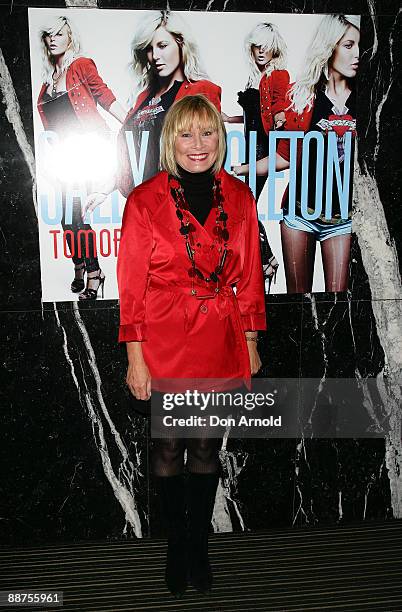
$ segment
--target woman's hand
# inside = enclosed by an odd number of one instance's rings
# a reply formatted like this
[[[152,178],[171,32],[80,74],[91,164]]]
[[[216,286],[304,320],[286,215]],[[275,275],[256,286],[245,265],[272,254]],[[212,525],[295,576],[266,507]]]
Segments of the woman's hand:
[[[108,112],[113,116],[122,124],[123,124],[125,119],[127,115],[127,113],[116,99],[111,105],[109,108]]]
[[[107,198],[116,188],[116,177],[114,173],[112,173],[103,180],[93,187],[94,191],[90,194],[88,196],[85,203],[82,207],[82,218],[85,219],[87,213],[92,211],[103,203]]]
[[[105,201],[109,194],[105,193],[98,192],[94,192],[89,194],[84,205],[82,209],[82,218],[84,219],[87,213],[91,212]]]
[[[141,342],[127,342],[127,352],[129,363],[126,379],[126,382],[132,394],[139,400],[148,400],[151,396],[151,376],[142,354]]]
[[[262,363],[258,353],[257,347],[257,343],[253,341],[247,341],[247,345],[249,354],[250,364],[251,375],[255,375],[261,369]]]
[[[127,372],[126,382],[132,394],[139,400],[148,400],[151,395],[151,377],[147,366],[144,361],[141,363],[130,363]]]
[[[284,112],[282,111],[281,111],[274,116],[274,125],[276,130],[282,129],[284,125],[286,122],[286,117]]]
[[[221,114],[223,121],[231,124],[234,123],[242,123],[244,122],[244,118],[243,115],[231,116],[228,115],[222,111]]]
[[[236,176],[247,176],[249,173],[249,164],[243,164],[239,165],[235,165],[231,167],[232,173]]]

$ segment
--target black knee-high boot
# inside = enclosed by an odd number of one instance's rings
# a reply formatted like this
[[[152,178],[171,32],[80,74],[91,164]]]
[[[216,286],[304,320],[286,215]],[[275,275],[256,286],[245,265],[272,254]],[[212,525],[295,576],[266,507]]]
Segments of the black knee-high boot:
[[[187,528],[185,494],[185,476],[182,474],[179,475],[162,477],[156,477],[157,488],[161,497],[163,513],[166,519],[168,534],[168,547],[166,565],[165,578],[168,589],[176,598],[181,598],[187,587],[188,558],[187,557]]]
[[[189,473],[187,494],[188,492],[188,521],[189,537],[188,541],[189,567],[189,581],[197,590],[203,593],[207,593],[211,590],[212,584],[212,572],[208,556],[208,535],[214,507],[216,492],[219,480],[219,472],[208,474]]]

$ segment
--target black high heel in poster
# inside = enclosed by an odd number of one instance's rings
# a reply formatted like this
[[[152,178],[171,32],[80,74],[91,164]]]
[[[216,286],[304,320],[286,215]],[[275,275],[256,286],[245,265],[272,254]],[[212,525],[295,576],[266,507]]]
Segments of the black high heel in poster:
[[[105,276],[99,268],[97,276],[91,277],[87,276],[87,286],[85,290],[79,295],[79,300],[96,300],[98,295],[98,291],[101,287],[102,297],[103,299],[104,295],[104,288]],[[90,288],[88,285],[90,281],[94,281],[96,280],[100,281],[96,289]]]
[[[274,255],[272,255],[268,261],[268,265],[267,266],[263,266],[264,270],[264,277],[268,279],[268,293],[270,292],[272,281],[275,285],[276,281],[277,271],[279,267],[279,264]]]
[[[74,293],[78,293],[82,291],[83,290],[85,286],[84,277],[80,278],[75,277],[71,283],[70,287],[72,292]],[[82,263],[74,266],[75,272],[79,272],[83,271],[84,275],[85,273],[85,262],[82,262]]]

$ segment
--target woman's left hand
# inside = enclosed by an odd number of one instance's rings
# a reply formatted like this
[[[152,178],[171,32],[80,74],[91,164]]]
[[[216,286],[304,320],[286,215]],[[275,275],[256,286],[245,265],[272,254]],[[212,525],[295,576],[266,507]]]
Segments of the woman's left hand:
[[[257,346],[256,342],[248,341],[247,344],[249,355],[250,363],[251,375],[255,375],[260,369],[262,365],[262,363],[258,353]]]
[[[249,173],[249,164],[243,164],[239,165],[235,165],[231,167],[231,172],[236,176],[247,176]]]
[[[88,195],[85,203],[82,208],[82,219],[86,219],[85,218],[88,212],[92,212],[100,205],[105,201],[109,194],[98,192],[94,192]]]
[[[276,130],[281,130],[286,122],[286,116],[284,112],[282,111],[281,111],[274,116],[274,125]]]

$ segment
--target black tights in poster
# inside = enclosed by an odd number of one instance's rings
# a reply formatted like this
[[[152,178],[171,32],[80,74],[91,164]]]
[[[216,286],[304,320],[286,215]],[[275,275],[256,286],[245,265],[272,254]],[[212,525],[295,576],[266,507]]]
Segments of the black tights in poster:
[[[312,291],[316,245],[316,239],[312,233],[288,228],[285,223],[281,223],[281,236],[287,288],[287,293],[308,293]],[[350,254],[351,234],[346,234],[329,238],[321,242],[321,248],[326,292],[335,292],[346,291],[348,287]]]
[[[73,198],[72,208],[71,223],[66,221],[66,192],[63,190],[62,197],[63,213],[62,222],[62,226],[66,239],[72,258],[73,263],[78,266],[84,262],[86,271],[90,273],[99,270],[99,264],[96,252],[96,241],[94,238],[94,231],[89,224],[84,222],[82,218],[81,205],[81,198]]]

